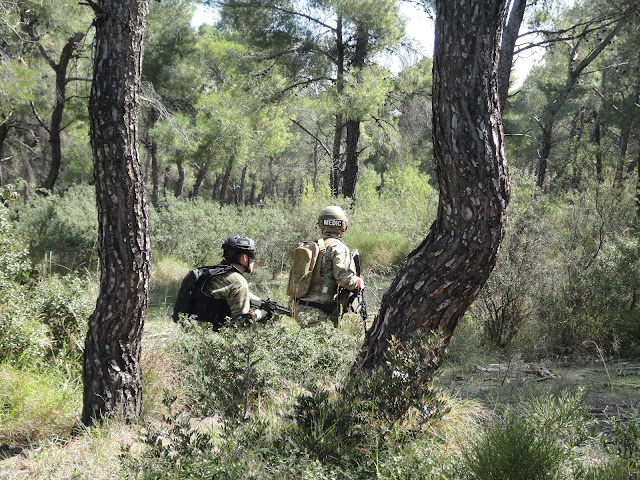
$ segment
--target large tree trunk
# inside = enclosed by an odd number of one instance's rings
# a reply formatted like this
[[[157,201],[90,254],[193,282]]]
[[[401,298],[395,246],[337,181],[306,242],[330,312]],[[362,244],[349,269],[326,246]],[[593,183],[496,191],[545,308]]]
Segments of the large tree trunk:
[[[141,338],[147,311],[150,273],[150,246],[148,209],[138,150],[138,133],[139,95],[144,35],[148,5],[147,0],[97,0],[93,5],[95,12],[94,73],[89,105],[90,133],[93,154],[99,229],[100,289],[94,312],[90,316],[85,344],[83,378],[84,388],[82,422],[87,425],[105,418],[117,418],[135,422],[142,410]]]
[[[503,135],[496,79],[497,58],[504,0],[436,0],[436,34],[433,73],[433,120],[434,152],[439,184],[439,204],[437,218],[423,243],[414,250],[384,296],[379,314],[368,331],[359,358],[359,363],[367,369],[383,363],[389,340],[394,336],[402,343],[421,331],[440,332],[447,345],[460,319],[482,288],[494,266],[504,234],[507,205],[510,193],[509,178],[504,154]]]

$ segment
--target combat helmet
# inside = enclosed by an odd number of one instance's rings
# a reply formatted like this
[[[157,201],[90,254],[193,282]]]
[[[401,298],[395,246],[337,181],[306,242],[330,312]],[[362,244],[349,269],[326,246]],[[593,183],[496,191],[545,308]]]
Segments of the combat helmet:
[[[318,219],[318,225],[322,232],[341,234],[347,229],[348,219],[342,208],[338,206],[326,206],[321,212]]]
[[[254,240],[248,237],[239,235],[233,235],[226,240],[222,245],[222,256],[225,260],[234,261],[239,253],[247,253],[250,258],[255,258],[256,250],[256,246]]]

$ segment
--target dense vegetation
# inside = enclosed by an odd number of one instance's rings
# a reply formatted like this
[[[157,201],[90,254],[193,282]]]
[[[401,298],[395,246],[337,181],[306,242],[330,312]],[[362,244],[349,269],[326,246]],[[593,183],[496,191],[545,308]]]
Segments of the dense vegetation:
[[[251,236],[258,245],[257,271],[250,281],[254,293],[286,303],[284,287],[293,244],[316,235],[315,218],[325,204],[341,203],[351,218],[345,241],[362,252],[370,314],[377,312],[383,292],[409,252],[425,237],[436,214],[438,194],[431,166],[430,119],[431,59],[423,59],[395,74],[382,67],[381,52],[399,50],[405,43],[390,18],[378,11],[378,43],[371,49],[366,77],[347,71],[339,90],[325,54],[332,39],[314,36],[286,15],[253,16],[222,9],[219,24],[195,29],[190,24],[194,3],[184,0],[152,2],[146,43],[142,141],[150,204],[152,256],[151,300],[143,344],[145,411],[139,425],[80,428],[82,355],[87,321],[98,291],[97,221],[86,111],[91,40],[90,15],[77,1],[1,2],[0,51],[0,320],[0,476],[8,478],[256,478],[630,479],[640,476],[640,419],[637,401],[637,361],[640,351],[638,184],[638,19],[633,17],[576,82],[553,120],[553,142],[543,186],[536,174],[545,116],[565,84],[566,66],[601,41],[607,30],[575,30],[573,39],[552,34],[608,15],[609,2],[576,2],[572,10],[552,10],[554,2],[543,2],[529,12],[529,27],[544,29],[549,42],[544,58],[505,107],[504,120],[513,191],[506,238],[496,269],[457,331],[438,378],[427,372],[430,339],[412,346],[393,345],[387,359],[394,375],[344,381],[364,336],[361,318],[347,316],[340,329],[301,330],[286,317],[250,330],[231,327],[216,333],[194,324],[175,325],[168,316],[181,277],[193,265],[218,262],[221,242],[235,232]],[[335,118],[362,122],[356,200],[331,194],[343,193],[330,147],[336,137]],[[593,364],[606,378],[606,395],[586,378],[580,391],[559,378],[530,383],[511,380],[509,367],[521,363],[551,366]],[[499,380],[474,392],[470,386],[479,365],[500,363]],[[62,112],[53,86],[66,53],[66,98]],[[277,22],[288,35],[264,37],[268,22]],[[333,2],[316,2],[316,13],[330,11]],[[278,63],[267,48],[289,52]]]

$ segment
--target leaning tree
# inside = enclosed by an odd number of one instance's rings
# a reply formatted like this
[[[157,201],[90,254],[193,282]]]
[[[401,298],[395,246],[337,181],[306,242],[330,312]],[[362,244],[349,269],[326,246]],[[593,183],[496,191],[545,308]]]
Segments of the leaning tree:
[[[421,332],[440,333],[446,346],[453,334],[459,320],[476,297],[488,278],[495,264],[504,233],[510,186],[504,151],[503,134],[497,87],[497,64],[504,5],[504,0],[437,0],[435,46],[433,70],[433,135],[436,170],[439,186],[439,204],[437,217],[424,241],[413,251],[384,296],[379,314],[368,331],[359,358],[360,364],[367,369],[383,363],[390,340],[407,341]]]
[[[100,287],[95,310],[90,317],[85,345],[83,377],[84,390],[82,420],[87,425],[105,418],[115,417],[128,421],[136,420],[142,411],[141,338],[147,310],[150,272],[149,220],[146,195],[139,161],[137,128],[144,33],[149,0],[87,0],[95,11],[94,71],[89,105],[90,133],[93,155],[99,231]]]

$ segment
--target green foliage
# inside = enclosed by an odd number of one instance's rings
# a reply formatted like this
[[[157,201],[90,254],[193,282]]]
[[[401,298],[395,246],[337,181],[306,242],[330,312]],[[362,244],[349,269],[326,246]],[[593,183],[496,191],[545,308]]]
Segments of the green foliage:
[[[529,423],[513,415],[508,415],[502,422],[489,426],[479,438],[471,442],[462,452],[460,465],[457,472],[458,478],[468,480],[500,480],[525,479],[532,480],[557,479],[563,456],[562,448],[557,444],[554,438],[543,429],[537,429]]]
[[[76,416],[81,402],[81,386],[78,382],[78,377],[71,381],[67,375],[54,369],[36,372],[29,369],[17,369],[5,363],[0,363],[0,444],[36,442],[51,436],[59,437],[70,432],[75,425]]]
[[[65,274],[83,267],[89,269],[97,259],[97,211],[95,205],[95,192],[93,187],[86,185],[78,185],[71,188],[61,195],[38,196],[32,199],[30,203],[20,210],[19,234],[28,242],[30,253],[34,263],[47,261],[48,265],[42,265],[43,270],[50,267]]]
[[[284,324],[265,326],[256,325],[249,329],[232,326],[226,327],[217,332],[208,331],[205,326],[187,323],[178,344],[182,359],[185,379],[193,411],[205,415],[219,414],[227,422],[241,421],[259,400],[268,398],[281,390],[296,385],[305,388],[322,385],[349,366],[357,345],[354,338],[339,330],[329,327],[313,329],[302,329]]]
[[[11,200],[17,199],[17,195],[12,186],[5,186],[0,189],[0,201],[3,205],[0,208],[0,283],[11,282],[24,283],[29,275],[30,265],[28,261],[28,252],[21,243],[16,234],[16,226],[10,210],[4,206],[5,202],[8,204]]]
[[[86,335],[88,317],[91,313],[94,305],[88,294],[87,280],[83,278],[49,278],[39,283],[34,293],[36,299],[33,305],[37,308],[39,320],[48,327],[50,340],[49,349],[50,358],[55,359],[58,365],[63,365],[67,360],[72,364],[80,365],[82,354],[84,350],[84,339]]]
[[[11,294],[6,296],[6,302],[0,312],[0,361],[30,368],[49,364],[77,372],[80,366],[88,317],[92,309],[92,301],[89,296],[86,281],[74,278],[54,278],[46,279],[33,285],[20,286],[13,284]],[[9,285],[0,285],[0,296],[3,288]]]
[[[333,392],[325,390],[312,390],[310,395],[300,395],[297,400],[292,417],[294,424],[286,433],[286,441],[293,441],[297,447],[321,461],[335,463],[339,465],[358,462],[359,451],[374,451],[377,443],[389,433],[389,428],[407,416],[408,411],[415,412],[420,423],[432,422],[440,418],[448,411],[434,387],[435,366],[440,360],[442,346],[438,338],[426,333],[402,343],[394,339],[385,354],[387,364],[375,367],[372,371],[353,371],[342,387]]]
[[[640,415],[637,410],[633,409],[623,418],[609,417],[609,421],[613,429],[613,434],[610,440],[603,438],[602,442],[605,448],[611,453],[615,453],[618,457],[627,462],[628,467],[637,475],[640,474]]]

